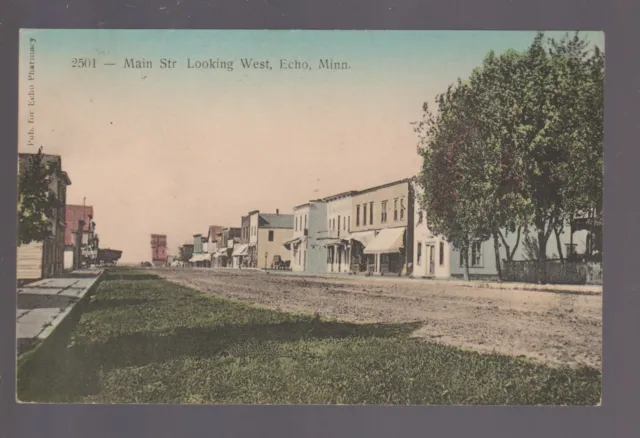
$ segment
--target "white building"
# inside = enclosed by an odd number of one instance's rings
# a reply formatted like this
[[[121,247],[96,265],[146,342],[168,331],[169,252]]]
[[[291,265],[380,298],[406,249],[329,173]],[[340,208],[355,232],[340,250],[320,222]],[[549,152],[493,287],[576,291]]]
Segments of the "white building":
[[[444,240],[441,236],[435,236],[428,226],[428,216],[426,211],[421,208],[420,201],[423,191],[418,183],[414,183],[415,196],[414,201],[415,205],[414,210],[414,244],[413,246],[414,254],[413,258],[414,262],[412,277],[419,278],[449,278],[451,274],[451,249],[449,243]]]
[[[297,206],[293,208],[294,224],[292,239],[286,242],[285,243],[285,247],[291,250],[291,270],[297,272],[301,272],[305,270],[306,260],[308,224],[310,208],[309,203]]]

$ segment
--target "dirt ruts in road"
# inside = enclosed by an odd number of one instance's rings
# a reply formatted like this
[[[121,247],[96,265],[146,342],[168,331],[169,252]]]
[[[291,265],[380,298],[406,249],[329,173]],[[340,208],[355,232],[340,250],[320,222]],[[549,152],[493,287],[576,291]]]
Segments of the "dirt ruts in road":
[[[155,272],[165,279],[209,293],[273,309],[311,314],[318,313],[322,316],[350,322],[402,323],[419,321],[423,326],[414,332],[414,336],[441,343],[485,353],[490,352],[525,357],[553,365],[585,365],[600,369],[602,344],[602,296],[565,293],[464,287],[455,285],[431,283],[427,280],[385,279],[349,276],[339,278],[307,277],[247,271],[180,269],[162,269]]]

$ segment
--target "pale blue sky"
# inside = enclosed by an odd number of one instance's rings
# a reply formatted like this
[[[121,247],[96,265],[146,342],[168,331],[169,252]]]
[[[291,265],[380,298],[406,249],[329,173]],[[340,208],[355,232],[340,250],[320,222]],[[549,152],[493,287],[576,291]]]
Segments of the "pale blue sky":
[[[20,151],[36,150],[27,146],[27,87],[31,82],[36,88],[35,144],[44,146],[46,152],[60,154],[74,184],[69,189],[69,203],[81,203],[84,196],[94,208],[103,245],[124,249],[123,260],[138,261],[150,258],[149,233],[168,233],[171,253],[193,234],[206,231],[208,225],[240,226],[240,216],[251,210],[290,212],[293,205],[321,196],[383,183],[415,174],[420,163],[410,122],[420,119],[422,103],[431,100],[458,77],[467,77],[489,51],[524,50],[534,38],[535,32],[493,31],[301,31],[23,30],[21,37]],[[128,57],[145,58],[159,65],[160,57],[173,58],[181,64],[174,69],[122,69],[123,60]],[[195,70],[186,68],[186,59],[234,59],[234,71]],[[271,59],[272,71],[246,71],[239,67],[239,58]],[[36,81],[25,80],[30,37],[36,38]],[[313,71],[281,71],[277,64],[283,58],[310,62]],[[344,71],[317,70],[318,60],[324,58],[349,62],[351,69]],[[98,69],[80,69],[70,67],[73,57],[96,58]],[[603,48],[604,33],[584,32],[588,39]],[[116,62],[116,66],[104,67],[103,62]]]

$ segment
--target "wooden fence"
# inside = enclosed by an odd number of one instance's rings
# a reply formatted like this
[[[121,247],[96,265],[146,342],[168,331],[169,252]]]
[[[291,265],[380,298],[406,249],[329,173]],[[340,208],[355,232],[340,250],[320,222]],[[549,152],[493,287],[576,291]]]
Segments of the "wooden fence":
[[[561,284],[602,284],[603,278],[603,272],[602,263],[552,260],[547,260],[543,267],[538,261],[503,261],[502,275],[504,281],[532,283]]]

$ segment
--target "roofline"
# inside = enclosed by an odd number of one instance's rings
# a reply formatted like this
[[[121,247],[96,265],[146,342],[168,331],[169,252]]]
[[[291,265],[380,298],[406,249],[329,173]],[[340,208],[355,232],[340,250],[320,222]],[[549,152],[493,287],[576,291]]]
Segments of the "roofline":
[[[261,212],[258,210],[251,210],[253,211],[249,211],[247,215],[250,216],[254,214],[258,214]]]
[[[359,192],[355,190],[351,190],[351,191],[344,192],[336,194],[322,198],[322,201],[327,202],[351,196],[357,195]]]
[[[293,216],[293,214],[289,213],[283,213],[285,214],[277,213],[260,213],[259,216],[282,216],[280,217],[288,216]]]
[[[411,178],[406,178],[392,182],[368,188],[361,190],[356,194],[358,195],[368,193],[377,190],[389,187],[396,185],[407,183],[410,183],[415,180],[415,177],[409,177]]]
[[[88,208],[86,209],[90,208],[93,209],[93,206],[91,205],[86,205],[72,204],[66,204],[65,203],[66,207],[71,207]]]
[[[267,224],[263,225],[259,225],[258,228],[261,229],[292,229],[294,228],[292,224],[292,226],[270,226],[270,224]]]
[[[38,154],[37,152],[22,152],[18,153],[19,158],[20,157],[25,157],[34,156]],[[57,154],[52,154],[42,153],[42,156],[45,157],[50,157],[57,158],[61,159],[61,155]]]

